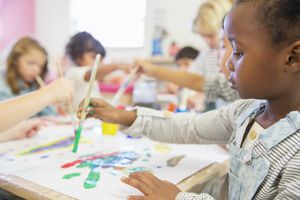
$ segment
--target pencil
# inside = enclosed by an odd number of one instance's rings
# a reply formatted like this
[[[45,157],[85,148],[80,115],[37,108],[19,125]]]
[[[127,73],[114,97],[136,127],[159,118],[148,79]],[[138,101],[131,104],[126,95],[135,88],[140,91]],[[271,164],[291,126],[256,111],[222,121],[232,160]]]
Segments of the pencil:
[[[77,130],[76,131],[75,142],[74,140],[73,150],[72,150],[75,154],[77,151],[79,142],[81,133],[82,132],[83,124],[87,114],[86,111],[86,110],[88,106],[90,101],[90,97],[94,81],[95,81],[97,70],[100,60],[100,56],[101,55],[97,54],[94,64],[89,82],[89,83],[86,95],[84,101],[82,109],[82,111],[79,126]]]

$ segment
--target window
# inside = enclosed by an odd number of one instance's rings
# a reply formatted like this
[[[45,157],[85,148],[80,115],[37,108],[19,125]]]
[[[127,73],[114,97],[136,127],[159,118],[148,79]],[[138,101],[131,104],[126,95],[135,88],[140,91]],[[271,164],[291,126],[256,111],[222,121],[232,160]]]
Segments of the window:
[[[146,6],[146,0],[76,0],[72,0],[70,3],[70,11],[73,28],[73,31],[85,31],[89,32],[102,43],[105,47],[126,48],[137,48],[143,46],[144,38],[144,22]]]

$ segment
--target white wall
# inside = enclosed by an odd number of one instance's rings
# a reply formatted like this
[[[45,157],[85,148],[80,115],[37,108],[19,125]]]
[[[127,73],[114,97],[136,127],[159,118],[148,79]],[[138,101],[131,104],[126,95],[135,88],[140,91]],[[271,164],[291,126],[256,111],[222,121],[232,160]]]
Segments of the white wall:
[[[108,49],[108,55],[109,59],[119,59],[130,60],[137,57],[146,57],[150,55],[151,51],[151,39],[154,26],[158,23],[165,26],[169,33],[169,35],[165,41],[165,48],[172,40],[176,40],[180,46],[187,45],[191,45],[200,48],[206,47],[200,37],[192,32],[191,29],[192,22],[195,18],[198,7],[203,0],[182,0],[178,1],[170,0],[147,0],[145,38],[144,47],[137,49]],[[36,0],[36,34],[38,39],[45,45],[49,52],[51,58],[56,58],[64,54],[64,47],[70,36],[70,31],[72,25],[69,16],[69,3],[73,0]],[[154,16],[156,12],[162,13],[160,17]]]
[[[69,10],[69,0],[36,0],[36,7],[35,11],[36,35],[39,40],[47,49],[50,55],[50,58],[56,58],[64,54],[64,47],[70,35],[70,29],[71,23],[70,25]]]

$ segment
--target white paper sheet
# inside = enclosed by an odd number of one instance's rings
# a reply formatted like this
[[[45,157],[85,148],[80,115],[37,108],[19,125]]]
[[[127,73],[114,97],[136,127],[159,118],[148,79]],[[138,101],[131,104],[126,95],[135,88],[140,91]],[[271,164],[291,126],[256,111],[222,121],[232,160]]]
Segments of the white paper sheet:
[[[72,129],[68,126],[52,126],[43,129],[38,136],[29,140],[20,141],[1,144],[0,153],[0,173],[10,173],[57,191],[79,199],[107,199],[111,200],[120,199],[124,199],[130,194],[138,194],[138,191],[122,183],[119,179],[124,175],[126,175],[129,168],[140,167],[150,171],[159,178],[175,183],[189,176],[204,167],[214,162],[222,162],[228,158],[227,152],[215,145],[191,145],[163,144],[144,138],[135,139],[129,138],[125,135],[120,133],[116,136],[101,136],[99,126],[87,129],[82,135],[86,140],[92,142],[81,143],[77,154],[73,154],[70,148],[60,148],[45,152],[23,156],[16,156],[16,154],[32,146],[43,144],[53,140],[72,135]],[[96,183],[95,188],[85,189],[84,184],[85,180],[91,170],[90,168],[76,168],[80,164],[67,168],[61,168],[62,165],[80,159],[82,160],[90,158],[95,154],[106,154],[114,152],[132,152],[138,154],[139,158],[131,163],[124,165],[124,169],[115,170],[113,167],[103,168],[100,166],[93,170],[100,174],[100,179]],[[167,167],[167,160],[174,157],[183,155],[186,156],[174,167]],[[64,176],[72,173],[80,173],[80,175],[69,179],[63,179]],[[45,155],[49,157],[40,158]]]

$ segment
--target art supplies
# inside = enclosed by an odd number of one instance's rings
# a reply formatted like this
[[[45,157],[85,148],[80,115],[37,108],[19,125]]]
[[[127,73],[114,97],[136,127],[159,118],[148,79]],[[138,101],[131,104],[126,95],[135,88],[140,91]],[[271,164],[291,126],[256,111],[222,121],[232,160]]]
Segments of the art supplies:
[[[114,96],[111,102],[111,103],[113,106],[117,106],[117,104],[118,104],[120,100],[130,83],[132,81],[136,74],[139,68],[137,67],[135,68],[134,68],[125,80],[124,80],[119,88],[119,89]]]
[[[45,87],[46,85],[40,76],[35,77],[36,80],[40,86],[41,87]]]
[[[81,115],[79,126],[77,130],[76,129],[76,134],[73,149],[72,151],[75,153],[77,152],[79,142],[81,133],[83,128],[83,124],[87,114],[86,111],[86,110],[88,107],[90,100],[91,91],[93,86],[93,84],[95,80],[97,71],[100,61],[100,56],[101,55],[97,54],[92,71],[89,83],[88,88],[84,101],[83,105],[83,109]]]
[[[108,122],[102,122],[102,134],[105,135],[112,135],[112,136],[117,134],[118,130],[118,124],[106,123]]]

